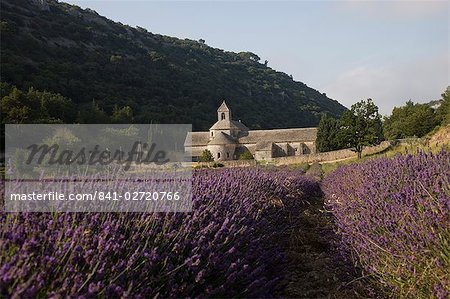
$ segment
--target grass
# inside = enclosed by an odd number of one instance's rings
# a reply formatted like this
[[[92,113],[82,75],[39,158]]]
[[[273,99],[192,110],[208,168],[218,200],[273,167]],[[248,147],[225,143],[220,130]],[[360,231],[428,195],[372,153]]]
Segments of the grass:
[[[304,170],[302,171],[307,172],[309,170],[310,166],[310,164],[305,162],[303,163],[297,163],[288,165],[287,168],[290,170]]]

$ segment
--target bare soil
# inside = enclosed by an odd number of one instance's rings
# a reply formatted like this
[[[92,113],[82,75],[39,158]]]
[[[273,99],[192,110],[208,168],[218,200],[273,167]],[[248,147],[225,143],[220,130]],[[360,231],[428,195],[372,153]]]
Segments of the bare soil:
[[[363,277],[361,272],[353,266],[349,256],[343,255],[338,246],[339,238],[334,232],[334,224],[331,215],[323,210],[323,199],[315,199],[305,210],[296,215],[292,215],[291,222],[290,242],[288,251],[289,261],[289,275],[286,281],[286,288],[283,297],[292,298],[372,298],[377,297],[370,288],[369,280]]]
[[[355,267],[348,252],[343,251],[339,245],[340,238],[335,232],[335,224],[332,214],[324,209],[323,197],[311,199],[302,211],[292,211],[290,219],[290,239],[288,247],[288,256],[289,262],[287,270],[289,274],[286,279],[284,293],[279,297],[293,298],[382,298],[379,291],[371,286],[371,280],[363,275],[361,271]],[[318,178],[317,170],[313,166],[311,175]]]

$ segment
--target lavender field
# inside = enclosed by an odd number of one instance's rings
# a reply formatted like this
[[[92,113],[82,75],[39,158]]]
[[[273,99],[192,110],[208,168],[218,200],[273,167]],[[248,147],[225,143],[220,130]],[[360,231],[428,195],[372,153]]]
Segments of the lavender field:
[[[209,170],[195,172],[193,181],[194,193],[194,207],[192,213],[156,213],[152,214],[126,213],[1,213],[0,246],[0,297],[30,298],[35,297],[131,297],[135,298],[160,297],[270,297],[281,291],[285,265],[287,261],[283,244],[289,240],[286,233],[290,211],[302,209],[306,200],[319,194],[318,183],[296,171],[263,171],[256,169],[238,169],[234,170]]]
[[[435,154],[425,153],[372,160],[339,168],[320,183],[299,170],[249,168],[195,171],[193,179],[194,205],[192,213],[0,213],[0,297],[10,298],[61,297],[125,297],[130,298],[231,297],[360,298],[389,296],[411,298],[448,298],[450,289],[450,153],[443,151]]]
[[[323,186],[327,205],[335,217],[338,231],[342,237],[343,249],[353,252],[355,262],[364,269],[365,274],[373,278],[389,291],[390,296],[406,298],[448,298],[450,294],[450,153],[443,150],[435,154],[420,151],[414,155],[397,156],[391,159],[377,159],[361,164],[356,164],[342,167],[324,179]]]

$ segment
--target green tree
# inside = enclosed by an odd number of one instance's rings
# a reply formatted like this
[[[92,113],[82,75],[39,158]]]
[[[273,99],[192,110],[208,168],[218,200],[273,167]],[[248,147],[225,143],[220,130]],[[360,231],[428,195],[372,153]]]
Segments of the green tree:
[[[2,124],[11,123],[19,124],[22,123],[27,123],[31,120],[32,108],[29,102],[27,97],[20,90],[15,87],[13,87],[10,93],[2,98],[0,102],[2,109],[1,113],[2,115]]]
[[[443,97],[440,101],[440,105],[437,109],[436,114],[437,112],[437,117],[441,124],[449,124],[450,122],[450,86],[448,86],[445,92],[441,95]]]
[[[0,99],[9,94],[10,94],[13,87],[9,84],[5,82],[0,81]]]
[[[33,117],[36,122],[43,123],[70,123],[74,121],[75,117],[75,106],[71,100],[61,95],[45,91],[37,91],[32,88],[28,89],[27,97],[32,101],[38,103],[39,107],[35,112]]]
[[[131,107],[127,106],[126,106],[119,108],[116,104],[113,109],[113,112],[111,118],[111,122],[114,123],[121,124],[132,123],[133,121],[133,112]]]
[[[385,138],[388,139],[394,139],[412,137],[422,137],[439,124],[439,120],[434,109],[427,104],[415,104],[411,101],[408,101],[405,106],[399,107],[394,107],[391,116],[385,118],[383,126]]]
[[[342,148],[342,143],[339,138],[339,134],[340,126],[339,121],[334,118],[328,116],[324,113],[321,118],[318,128],[316,143],[316,147],[319,152],[325,152],[335,150]]]
[[[99,104],[94,101],[89,105],[87,105],[81,109],[80,110],[77,119],[78,124],[79,123],[90,124],[98,124],[107,123],[109,122],[109,118]]]
[[[247,149],[244,153],[240,154],[239,159],[240,160],[250,160],[254,159],[254,158],[250,151],[248,150]]]
[[[253,61],[258,62],[260,61],[260,57],[256,54],[251,52],[242,52],[238,53],[239,56],[245,59]]]
[[[2,96],[0,102],[2,108],[1,115],[3,124],[8,123],[55,123],[72,122],[74,119],[74,105],[71,100],[66,98],[61,95],[45,91],[37,91],[29,87],[28,92],[24,92],[15,87],[8,88],[8,84],[2,84],[1,91]]]
[[[199,160],[201,161],[199,162],[210,162],[214,161],[214,159],[212,153],[207,149],[205,149],[202,153]]]
[[[351,110],[345,111],[341,118],[340,123],[341,128],[339,136],[344,145],[354,148],[358,155],[358,159],[362,157],[362,151],[365,146],[375,145],[380,143],[383,139],[383,134],[381,118],[380,114],[378,112],[378,107],[373,102],[371,98],[365,101],[363,100],[351,106]]]
[[[114,71],[117,71],[118,66],[123,62],[123,60],[122,56],[118,55],[111,55],[110,60],[110,61],[114,66]]]

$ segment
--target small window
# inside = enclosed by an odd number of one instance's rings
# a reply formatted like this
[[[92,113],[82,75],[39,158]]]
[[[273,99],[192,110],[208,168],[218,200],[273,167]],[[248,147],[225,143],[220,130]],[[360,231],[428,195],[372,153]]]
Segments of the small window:
[[[220,158],[220,153],[219,154],[218,152],[217,157]]]
[[[230,156],[228,151],[227,154],[227,158],[231,157]]]
[[[224,120],[225,118],[225,113],[221,113],[221,120]]]
[[[214,136],[214,134],[212,130],[211,132],[211,136]]]

